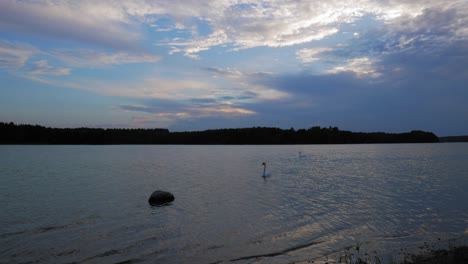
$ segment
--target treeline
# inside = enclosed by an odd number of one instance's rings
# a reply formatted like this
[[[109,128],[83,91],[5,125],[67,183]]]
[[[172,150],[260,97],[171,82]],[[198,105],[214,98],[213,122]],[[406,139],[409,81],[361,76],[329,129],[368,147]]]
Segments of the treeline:
[[[336,127],[314,127],[307,129],[286,129],[262,127],[230,129],[222,129],[186,132],[171,132],[167,129],[111,129],[89,128],[50,128],[37,125],[19,125],[12,123],[0,123],[0,144],[228,144],[347,144],[370,143],[420,143],[439,142],[439,138],[430,132],[418,131],[413,131],[406,133],[373,133],[353,132],[340,130]]]
[[[468,142],[468,135],[466,136],[452,136],[444,137],[440,137],[440,142]]]

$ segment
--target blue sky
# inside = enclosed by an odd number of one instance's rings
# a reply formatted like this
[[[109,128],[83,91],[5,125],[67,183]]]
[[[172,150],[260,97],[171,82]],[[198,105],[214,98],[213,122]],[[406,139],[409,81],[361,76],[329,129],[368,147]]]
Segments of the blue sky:
[[[173,0],[143,1],[119,1],[1,0],[0,5],[0,121],[62,127],[168,128],[172,131],[199,130],[221,128],[263,126],[305,128],[313,126],[333,126],[352,131],[404,132],[417,129],[431,131],[440,136],[468,134],[468,1],[399,0],[311,1],[284,0],[278,1],[181,1]]]

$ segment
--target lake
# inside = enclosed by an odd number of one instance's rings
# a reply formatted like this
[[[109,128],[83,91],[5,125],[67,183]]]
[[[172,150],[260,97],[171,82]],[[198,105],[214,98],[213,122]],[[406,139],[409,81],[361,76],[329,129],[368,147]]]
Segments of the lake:
[[[320,145],[258,146],[167,146],[163,145],[67,146],[0,145],[0,263],[292,263],[335,259],[348,248],[359,246],[362,252],[373,254],[386,261],[398,260],[399,249],[415,250],[426,242],[443,245],[466,240],[468,233],[468,143],[438,143],[432,144]],[[147,203],[152,192],[159,189],[172,192],[176,198],[169,206],[153,207]],[[263,179],[263,161],[270,176]]]

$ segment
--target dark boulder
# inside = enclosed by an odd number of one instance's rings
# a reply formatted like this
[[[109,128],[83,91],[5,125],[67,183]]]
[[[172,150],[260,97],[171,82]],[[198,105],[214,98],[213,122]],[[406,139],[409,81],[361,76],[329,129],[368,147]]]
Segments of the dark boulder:
[[[173,194],[169,192],[159,190],[155,190],[151,195],[148,201],[152,206],[158,206],[166,204],[171,202],[175,199]]]

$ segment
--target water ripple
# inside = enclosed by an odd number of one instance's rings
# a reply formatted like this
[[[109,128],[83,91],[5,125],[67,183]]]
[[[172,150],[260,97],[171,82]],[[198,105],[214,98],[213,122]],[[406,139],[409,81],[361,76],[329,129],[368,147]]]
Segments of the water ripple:
[[[0,262],[11,263],[102,263],[221,263],[225,262],[288,263],[322,257],[361,244],[371,251],[387,252],[403,247],[413,247],[438,238],[447,240],[467,233],[468,190],[468,148],[462,144],[401,144],[395,145],[277,146],[0,146],[0,188],[2,212],[0,216]],[[175,200],[169,207],[151,207],[147,202],[148,196],[156,189],[168,190],[175,195]],[[262,162],[266,162],[271,177],[264,180]]]

